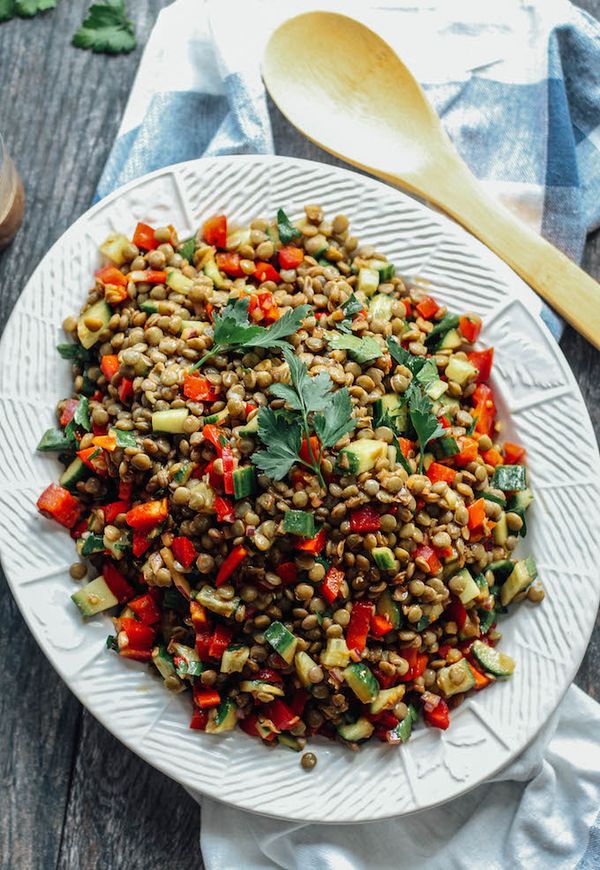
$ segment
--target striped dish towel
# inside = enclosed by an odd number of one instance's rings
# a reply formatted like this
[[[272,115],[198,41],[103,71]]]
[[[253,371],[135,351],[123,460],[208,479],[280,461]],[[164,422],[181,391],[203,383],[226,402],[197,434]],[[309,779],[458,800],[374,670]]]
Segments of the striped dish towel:
[[[490,191],[573,259],[580,260],[586,234],[600,223],[600,26],[564,0],[484,2],[477,0],[399,0],[395,2],[308,2],[177,0],[160,14],[143,56],[121,128],[98,187],[98,199],[133,178],[177,161],[224,154],[277,153],[344,165],[297,133],[268,102],[260,77],[259,62],[270,32],[288,16],[313,8],[341,11],[364,21],[392,45],[421,82],[461,155]],[[551,722],[523,755],[497,778],[458,800],[414,817],[349,827],[292,824],[250,815],[197,796],[202,803],[202,851],[208,870],[238,867],[255,870],[277,867],[328,870],[384,870],[388,867],[459,868],[591,869],[600,867],[600,706],[573,686]],[[542,315],[558,338],[562,322],[546,305]]]

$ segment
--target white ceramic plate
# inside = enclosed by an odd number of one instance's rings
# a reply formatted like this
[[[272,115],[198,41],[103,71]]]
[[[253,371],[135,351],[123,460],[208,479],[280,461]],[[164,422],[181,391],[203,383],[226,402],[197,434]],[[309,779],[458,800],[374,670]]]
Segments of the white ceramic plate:
[[[0,345],[0,547],[2,563],[14,595],[34,636],[57,671],[88,709],[131,750],[184,785],[244,809],[292,819],[331,822],[365,821],[409,813],[454,798],[491,776],[523,750],[555,708],[577,670],[591,632],[599,599],[600,517],[597,494],[600,460],[588,413],[566,361],[539,317],[540,301],[499,259],[451,221],[394,189],[354,173],[311,162],[277,157],[235,157],[191,161],[153,173],[125,186],[89,210],[60,239],[41,262],[16,305]],[[69,534],[38,514],[34,504],[41,490],[59,474],[58,462],[34,450],[43,431],[53,423],[56,401],[70,393],[69,367],[56,353],[63,317],[78,310],[98,262],[97,246],[111,230],[131,232],[138,219],[154,225],[174,224],[183,238],[213,213],[226,213],[234,224],[273,214],[280,205],[295,219],[306,202],[320,202],[329,216],[344,211],[360,241],[376,244],[405,273],[429,280],[436,295],[455,311],[473,310],[484,316],[483,344],[495,346],[494,383],[510,436],[526,447],[535,501],[530,510],[526,548],[535,555],[548,597],[539,608],[523,603],[502,625],[502,647],[518,660],[514,678],[469,698],[453,715],[448,732],[419,726],[408,744],[396,749],[374,741],[355,754],[327,741],[317,741],[318,765],[309,775],[301,769],[298,755],[283,748],[270,750],[238,731],[217,737],[189,730],[190,698],[170,695],[146,668],[106,652],[105,640],[112,627],[106,615],[84,622],[68,598],[76,587],[67,572],[76,555]]]

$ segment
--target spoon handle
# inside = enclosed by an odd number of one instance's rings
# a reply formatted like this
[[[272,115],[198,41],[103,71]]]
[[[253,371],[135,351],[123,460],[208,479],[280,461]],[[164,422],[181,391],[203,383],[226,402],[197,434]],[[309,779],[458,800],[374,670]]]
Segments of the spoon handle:
[[[506,208],[487,194],[476,178],[453,156],[450,166],[444,167],[442,160],[424,179],[415,180],[415,189],[459,222],[504,260],[566,320],[599,350],[600,348],[600,285],[560,251],[524,224]],[[400,186],[406,186],[406,179],[396,178]]]

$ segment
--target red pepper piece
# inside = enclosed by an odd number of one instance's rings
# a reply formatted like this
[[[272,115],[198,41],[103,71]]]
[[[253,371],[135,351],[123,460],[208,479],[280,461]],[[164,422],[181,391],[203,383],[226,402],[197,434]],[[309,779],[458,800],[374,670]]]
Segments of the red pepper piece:
[[[281,280],[281,276],[277,271],[269,262],[257,261],[255,264],[255,270],[254,275],[260,283],[261,282],[271,281],[278,284]]]
[[[203,230],[203,235],[207,244],[221,248],[226,248],[227,232],[227,220],[225,215],[219,215],[210,218],[204,223]]]
[[[393,629],[392,623],[384,616],[380,614],[373,614],[371,617],[371,621],[370,632],[376,637],[382,637]]]
[[[283,685],[283,679],[280,673],[272,668],[264,668],[257,672],[253,678],[259,681]]]
[[[164,521],[168,515],[168,502],[166,496],[165,498],[144,503],[136,506],[129,511],[126,516],[126,521],[129,526],[139,531],[148,532]]]
[[[409,439],[403,437],[399,437],[398,439],[400,446],[402,452],[405,458],[408,458],[410,452],[414,450],[415,446],[415,442]]]
[[[220,660],[225,650],[229,645],[233,637],[234,631],[231,627],[219,624],[215,628],[211,639],[211,643],[209,649],[209,657]]]
[[[146,270],[133,271],[128,274],[127,278],[135,283],[139,283],[143,282],[145,283],[164,284],[167,279],[167,271],[159,270],[146,269]]]
[[[219,692],[213,689],[207,689],[203,688],[201,683],[198,682],[194,684],[193,693],[194,703],[201,709],[209,708],[217,706],[221,700]]]
[[[123,378],[117,389],[118,397],[121,403],[124,404],[130,402],[133,397],[133,381],[127,378]]]
[[[476,314],[469,313],[459,318],[459,330],[466,341],[473,342],[477,340],[482,328],[482,319]]]
[[[127,277],[117,268],[114,266],[108,265],[94,272],[96,279],[105,285],[108,284],[119,286],[126,287],[128,282]]]
[[[438,418],[441,425],[443,429],[451,428],[451,424],[449,420],[444,416],[443,415]]]
[[[503,448],[503,453],[504,463],[509,465],[518,464],[522,464],[526,455],[526,449],[512,442],[505,442]]]
[[[192,600],[190,603],[190,613],[193,625],[196,632],[210,630],[210,623],[208,617],[206,608],[197,602]]]
[[[105,581],[110,590],[117,599],[119,603],[125,603],[134,596],[134,590],[122,573],[116,567],[112,562],[104,561],[102,569],[102,574]],[[133,642],[132,646],[137,646]]]
[[[395,685],[398,680],[397,674],[385,674],[377,668],[373,668],[373,672],[382,689],[387,689]]]
[[[138,650],[146,650],[151,648],[154,642],[155,632],[153,628],[135,619],[127,617],[120,617],[121,630],[119,636],[124,632],[127,638],[127,642],[126,647],[132,648]]]
[[[208,722],[208,712],[204,710],[194,709],[190,723],[189,728],[193,730],[199,730],[204,731]]]
[[[481,455],[485,463],[494,467],[504,464],[504,459],[502,455],[498,450],[493,448],[482,452]]]
[[[57,484],[51,483],[38,498],[37,505],[38,510],[45,516],[54,520],[70,530],[78,521],[83,510],[83,506],[80,503],[69,491]]]
[[[426,704],[423,709],[423,716],[425,721],[432,726],[444,730],[448,729],[449,723],[449,709],[447,703],[442,699],[440,699],[436,706],[430,710],[429,710]]]
[[[321,529],[313,538],[304,540],[295,544],[295,549],[315,554],[319,554],[325,546],[327,539],[325,529]]]
[[[332,565],[328,570],[320,588],[320,594],[329,604],[333,604],[339,593],[341,585],[345,578],[345,572]]]
[[[310,697],[308,693],[305,689],[297,689],[293,695],[289,706],[293,713],[300,717],[303,715],[304,709]]]
[[[282,269],[287,270],[295,269],[304,261],[304,251],[302,248],[291,246],[283,246],[278,252],[279,265]]]
[[[251,713],[246,717],[240,721],[239,726],[244,732],[253,737],[257,737],[271,743],[276,739],[276,734],[270,731],[267,735],[263,736],[258,729],[258,715],[255,713]]]
[[[214,445],[220,455],[223,449],[227,444],[227,440],[222,431],[216,424],[206,424],[202,430],[202,434],[205,440],[207,440]]]
[[[432,483],[440,481],[444,481],[451,484],[457,472],[455,470],[437,462],[431,462],[426,472],[426,473]]]
[[[350,620],[346,634],[346,643],[349,650],[361,653],[365,648],[373,611],[373,604],[370,602],[364,602],[360,601],[353,604]]]
[[[491,681],[489,677],[479,671],[477,667],[469,660],[469,666],[472,672],[475,679],[475,684],[474,689],[477,691],[481,689],[486,687]]]
[[[434,316],[439,309],[439,306],[433,298],[429,296],[425,296],[415,307],[422,317],[427,320]]]
[[[116,518],[121,513],[126,513],[129,509],[130,506],[128,502],[124,501],[117,501],[108,504],[102,507],[105,521],[106,524],[112,524]]]
[[[276,572],[282,581],[282,585],[288,585],[296,583],[298,573],[296,564],[290,561],[281,564],[276,568]]]
[[[185,397],[195,401],[207,401],[211,402],[216,400],[220,392],[220,388],[213,386],[206,378],[193,373],[186,373],[184,377],[183,386],[183,392]]]
[[[304,436],[298,456],[307,463],[311,463],[310,452],[311,450],[315,461],[317,460],[321,449],[320,441],[316,435],[312,435],[310,437],[310,451],[309,449],[309,443],[306,437]]]
[[[381,527],[381,522],[379,513],[372,507],[368,505],[352,511],[350,515],[350,527],[352,532],[357,533],[365,533],[378,531]]]
[[[299,716],[281,699],[275,699],[263,707],[263,713],[266,718],[272,721],[274,726],[280,731],[285,731],[290,730],[296,726],[300,720]]]
[[[75,525],[70,531],[70,535],[75,541],[82,536],[84,532],[88,530],[89,518],[85,518]]]
[[[474,414],[477,418],[475,427],[476,431],[482,434],[490,435],[492,431],[496,412],[493,396],[493,391],[487,384],[479,383],[472,395],[472,399],[475,410]]]
[[[131,499],[133,487],[133,483],[130,481],[119,480],[119,487],[118,491],[119,499],[129,502]]]
[[[240,265],[240,256],[238,253],[230,252],[220,252],[216,254],[215,260],[218,268],[232,278],[237,278],[244,277],[245,274]]]
[[[476,383],[481,383],[487,381],[491,374],[494,350],[492,347],[482,351],[474,351],[467,354],[468,359],[478,370],[478,374],[476,378]]]
[[[221,451],[223,470],[223,480],[224,490],[227,495],[233,495],[234,493],[233,471],[235,470],[236,464],[232,449],[228,446],[224,446]]]
[[[485,507],[485,501],[483,498],[479,498],[468,507],[468,529],[475,529],[481,526],[486,518]]]
[[[161,613],[157,603],[151,595],[147,593],[129,601],[128,606],[136,615],[140,621],[146,625],[151,626],[159,622],[161,618]]]
[[[155,249],[159,246],[159,242],[155,240],[154,229],[150,226],[141,222],[136,225],[132,241],[137,247],[147,251]]]
[[[114,452],[117,446],[116,438],[112,436],[106,435],[98,435],[93,438],[92,443],[93,445],[98,447],[109,452]]]
[[[442,566],[440,561],[434,549],[430,546],[426,544],[420,544],[413,552],[413,556],[415,559],[419,557],[425,561],[428,567],[429,573],[436,575],[441,570]]]
[[[134,530],[132,538],[132,550],[135,557],[139,558],[148,550],[151,545],[151,541],[148,537],[146,533],[142,531]]]
[[[449,604],[445,609],[444,614],[444,618],[448,621],[454,621],[460,631],[466,623],[468,616],[466,609],[462,603],[458,598],[453,596]]]
[[[97,424],[92,421],[92,431],[95,436],[99,436],[106,435],[108,430],[108,426],[101,426]]]
[[[108,354],[101,357],[100,366],[102,372],[109,383],[115,374],[119,371],[119,364],[118,355],[114,354]]]
[[[464,467],[477,459],[478,451],[478,443],[475,439],[468,436],[464,436],[458,439],[459,442],[460,452],[449,458],[457,467]]]
[[[137,649],[127,646],[119,649],[119,655],[140,662],[149,662],[152,658],[152,653],[151,649]]]
[[[201,661],[205,662],[210,658],[209,653],[212,637],[212,632],[208,629],[204,629],[204,630],[196,632],[195,647]]]
[[[79,400],[73,399],[68,399],[65,404],[59,421],[61,426],[67,426],[70,421],[72,420],[79,403]]]
[[[231,523],[235,522],[235,514],[232,500],[216,495],[214,505],[216,513],[216,518],[218,522],[227,522]]]
[[[238,566],[247,556],[248,552],[242,545],[238,545],[231,551],[221,565],[217,574],[216,581],[216,587],[223,585],[232,574]]]
[[[78,450],[76,455],[80,458],[82,462],[96,474],[101,477],[107,477],[107,471],[106,460],[100,447],[94,445],[79,451]]]
[[[190,539],[184,536],[175,537],[171,546],[174,555],[178,562],[186,569],[190,567],[195,560],[197,556],[196,548]]]

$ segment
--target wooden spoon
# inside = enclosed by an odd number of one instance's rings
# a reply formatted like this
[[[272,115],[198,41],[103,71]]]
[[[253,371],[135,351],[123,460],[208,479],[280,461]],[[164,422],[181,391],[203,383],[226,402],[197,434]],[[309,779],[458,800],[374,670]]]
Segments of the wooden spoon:
[[[281,111],[300,131],[319,146],[354,165],[424,198],[453,217],[494,251],[596,347],[600,349],[600,285],[552,245],[539,236],[488,195],[455,150],[418,83],[388,44],[364,25],[349,17],[328,12],[311,12],[289,19],[273,33],[267,46],[262,67],[264,82]]]

